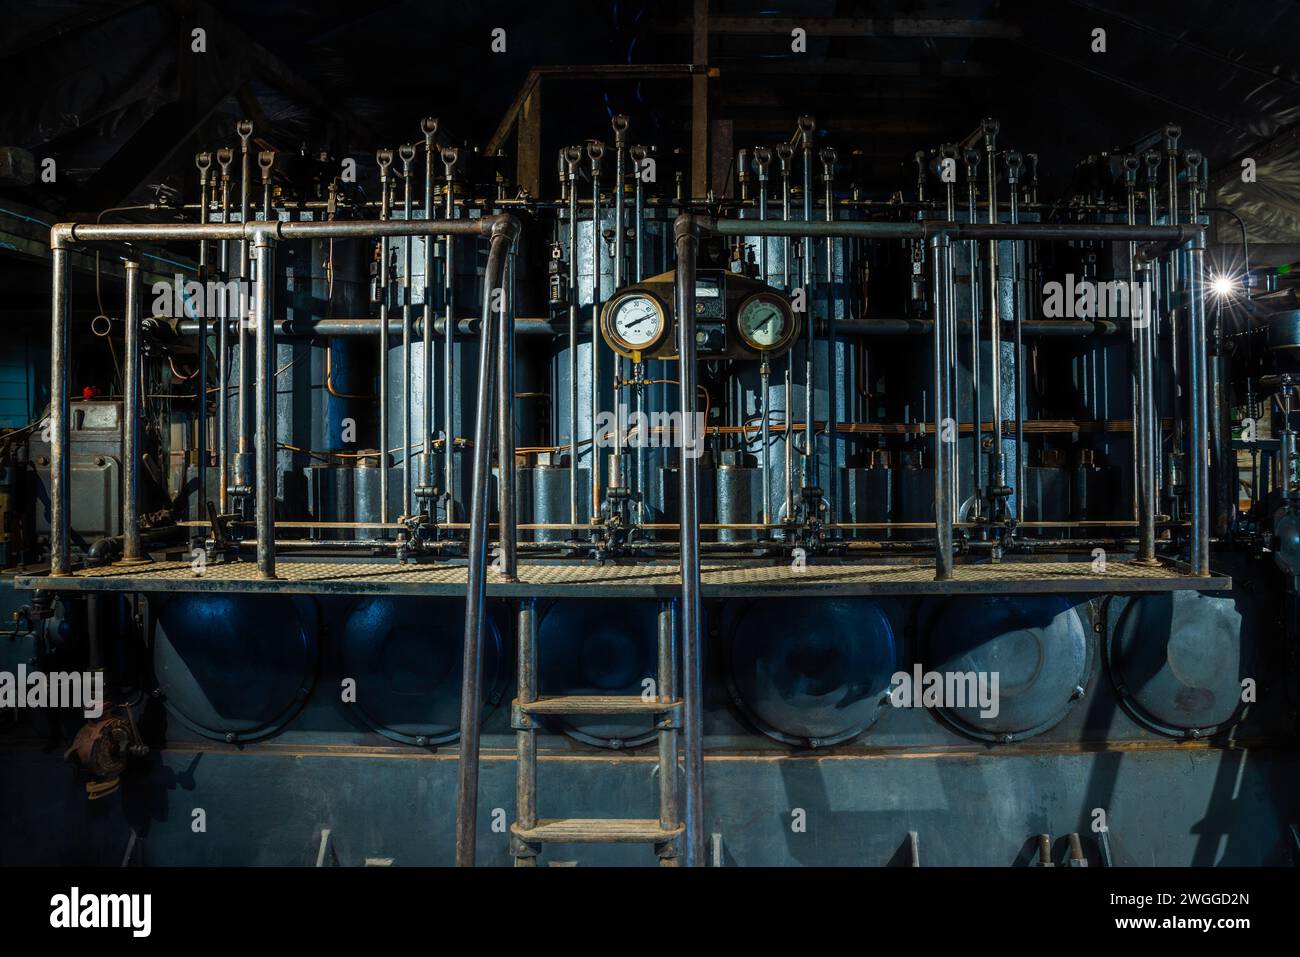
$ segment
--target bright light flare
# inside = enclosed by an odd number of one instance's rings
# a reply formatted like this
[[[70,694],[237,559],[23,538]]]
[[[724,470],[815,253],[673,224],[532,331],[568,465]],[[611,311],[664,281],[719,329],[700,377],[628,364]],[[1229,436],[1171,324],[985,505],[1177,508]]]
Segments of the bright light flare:
[[[1233,277],[1226,275],[1218,275],[1211,278],[1211,290],[1218,298],[1230,298],[1236,295],[1239,289],[1239,285]]]

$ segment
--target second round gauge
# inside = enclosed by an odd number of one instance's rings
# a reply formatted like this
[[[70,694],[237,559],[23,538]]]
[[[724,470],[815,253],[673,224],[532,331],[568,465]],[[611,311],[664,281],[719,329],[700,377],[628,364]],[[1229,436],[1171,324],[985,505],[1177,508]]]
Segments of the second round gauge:
[[[651,352],[661,344],[667,332],[666,312],[658,299],[647,293],[638,291],[622,294],[611,299],[603,311],[602,331],[609,345],[618,352],[635,358],[645,352]]]
[[[775,352],[786,348],[795,338],[798,330],[795,316],[788,302],[779,294],[768,292],[758,292],[743,301],[737,313],[737,326],[742,341],[750,348],[759,352]]]

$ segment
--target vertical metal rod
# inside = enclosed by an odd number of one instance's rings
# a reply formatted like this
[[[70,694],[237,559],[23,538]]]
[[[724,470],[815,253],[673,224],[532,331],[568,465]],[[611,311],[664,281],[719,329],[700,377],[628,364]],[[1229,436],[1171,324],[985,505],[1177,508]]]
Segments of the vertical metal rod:
[[[591,520],[594,525],[599,520],[601,484],[597,426],[600,416],[600,348],[599,315],[601,304],[601,256],[603,240],[601,230],[600,170],[604,147],[599,143],[589,143],[587,150],[591,161],[593,202],[591,263],[593,274],[592,280],[590,389],[591,403],[591,454],[590,465],[592,502]]]
[[[1023,318],[1024,310],[1022,300],[1023,278],[1021,274],[1021,240],[1012,240],[1010,244],[1011,254],[1011,300],[1013,327],[1013,393],[1016,437],[1015,475],[1016,519],[1019,524],[1025,521],[1024,509],[1026,480],[1025,460],[1028,446],[1024,436],[1024,407],[1026,400],[1023,370]],[[1009,184],[1010,224],[1019,225],[1019,180],[1023,159],[1019,152],[1011,151],[1005,158]]]
[[[960,417],[956,373],[958,367],[957,358],[956,311],[955,284],[950,289],[950,297],[946,307],[946,314],[950,327],[947,343],[949,352],[947,362],[954,371],[948,394],[948,405],[945,415],[950,419],[955,437],[959,432]],[[945,179],[945,220],[950,223],[956,221],[956,180],[954,175]],[[950,160],[955,172],[956,145],[946,144],[940,147],[941,163],[948,164]],[[952,491],[952,513],[956,519],[960,517],[960,503],[957,496],[957,482],[950,484]],[[959,453],[960,447],[954,442],[954,452]],[[954,460],[954,474],[959,470]]]
[[[236,453],[235,484],[247,488],[252,480],[249,470],[251,453],[249,446],[254,411],[251,396],[253,391],[254,371],[253,345],[249,329],[248,317],[241,308],[237,335],[239,366],[239,382],[237,390],[237,407],[238,429]],[[241,120],[237,125],[237,132],[241,139],[240,223],[249,223],[251,162],[249,143],[253,128],[251,121]],[[246,289],[249,276],[249,242],[242,239],[239,243],[240,260],[239,272],[241,290]]]
[[[794,443],[794,423],[791,406],[793,393],[792,371],[793,358],[792,349],[786,356],[783,387],[784,401],[784,448],[783,471],[784,492],[783,503],[783,520],[788,523],[792,521],[793,513],[793,465]]]
[[[768,218],[768,172],[771,156],[770,151],[763,147],[754,151],[755,161],[758,167],[758,221],[765,222]],[[767,257],[769,238],[762,235],[759,239],[759,278],[764,283],[768,283],[768,268]],[[764,410],[767,406],[767,399],[765,395],[764,400]]]
[[[402,424],[402,515],[413,515],[413,455],[412,451],[413,423],[411,392],[413,383],[412,342],[412,291],[413,237],[406,236],[401,239],[403,251],[401,284],[402,308],[402,351],[403,355]],[[411,164],[415,156],[415,145],[404,145],[398,150],[403,163],[403,214],[406,222],[411,222],[413,209]]]
[[[993,438],[991,480],[998,488],[998,494],[994,498],[998,504],[996,517],[1002,517],[1005,511],[1005,500],[1000,493],[1006,486],[1006,475],[1002,445],[1003,435],[1001,338],[998,279],[998,240],[990,239],[988,243],[989,286],[988,301],[991,353],[991,386]],[[995,145],[999,124],[991,118],[983,122],[985,149],[988,214],[988,223],[996,224],[998,219],[997,157]]]
[[[625,233],[624,223],[625,209],[624,195],[625,175],[625,138],[628,125],[628,118],[620,114],[612,118],[612,125],[615,136],[615,166],[613,196],[613,225],[614,233],[613,256],[613,291],[622,288],[624,277],[623,272]]]
[[[782,222],[789,221],[791,217],[790,166],[793,153],[789,143],[780,143],[776,149],[782,176]],[[787,235],[782,238],[783,262],[783,282],[786,292],[791,293],[793,286],[791,271],[791,237]],[[787,400],[787,417],[791,418],[789,405]]]
[[[123,459],[124,469],[122,497],[123,562],[138,562],[142,560],[139,511],[140,480],[141,361],[140,350],[141,297],[139,262],[124,261],[125,281],[123,400]]]
[[[703,813],[703,763],[701,645],[701,603],[697,471],[703,436],[695,434],[696,379],[694,306],[698,235],[690,216],[681,216],[675,224],[677,263],[675,280],[678,323],[679,397],[684,430],[680,466],[680,539],[682,590],[681,624],[683,711],[683,741],[685,749],[685,865],[691,867],[705,865],[705,833]]]
[[[665,830],[674,829],[680,824],[678,801],[678,728],[661,728],[658,733],[658,790],[660,827]],[[676,702],[676,661],[674,601],[668,600],[660,603],[657,620],[658,684],[658,698],[665,704]],[[660,866],[678,866],[679,858],[674,854],[661,856]]]
[[[531,726],[516,730],[516,817],[519,829],[535,828],[537,824],[537,767],[536,730]],[[517,700],[519,704],[529,704],[537,700],[536,602],[533,598],[521,599],[518,616]],[[527,854],[517,853],[514,859],[515,867],[537,866],[536,854],[530,848]]]
[[[1184,447],[1185,434],[1181,367],[1183,360],[1179,327],[1179,310],[1172,305],[1173,294],[1182,287],[1179,255],[1176,251],[1169,258],[1169,285],[1171,305],[1168,311],[1170,359],[1170,379],[1172,387],[1173,449],[1175,455],[1181,457]],[[1172,226],[1180,223],[1178,185],[1178,144],[1181,138],[1181,127],[1171,124],[1165,127],[1165,145],[1167,169],[1167,224]],[[1171,488],[1168,493],[1177,497],[1177,488]]]
[[[258,233],[252,242],[256,265],[254,307],[256,330],[257,371],[256,384],[256,473],[255,504],[256,546],[259,578],[276,579],[274,531],[276,488],[276,455],[277,435],[275,415],[275,346],[273,324],[273,242],[266,233]]]
[[[625,212],[625,149],[628,118],[620,113],[612,118],[612,127],[615,138],[615,170],[612,194],[613,208],[613,251],[612,292],[619,290],[624,284]],[[628,471],[632,457],[624,454],[627,434],[616,424],[615,435],[616,467],[618,471],[617,481],[621,482],[625,487],[629,485]],[[625,381],[633,373],[632,360],[614,356],[615,377],[612,407],[616,415],[616,421],[622,421],[622,415],[619,411],[622,402],[619,379],[620,373]]]
[[[1207,288],[1204,272],[1205,239],[1203,231],[1197,233],[1189,248],[1187,285],[1188,293],[1188,322],[1187,326],[1189,419],[1191,510],[1190,564],[1195,574],[1205,577],[1210,575],[1209,554],[1210,532],[1208,423],[1208,388],[1206,308],[1205,299]],[[1189,222],[1195,224],[1199,218],[1197,167],[1189,162]]]
[[[1157,280],[1161,273],[1160,261],[1148,263],[1142,295],[1144,320],[1139,331],[1139,354],[1142,400],[1147,410],[1144,446],[1140,451],[1146,470],[1144,515],[1149,514],[1149,524],[1144,524],[1140,531],[1140,560],[1155,561],[1156,520],[1159,511],[1160,459],[1163,434],[1161,413],[1156,391],[1158,301],[1156,293]],[[1148,174],[1146,199],[1149,225],[1156,225],[1159,217],[1157,190],[1161,161],[1158,153],[1150,151],[1145,158]],[[1177,255],[1172,253],[1169,258],[1172,264]]]
[[[829,521],[834,522],[839,521],[836,509],[836,488],[838,472],[838,457],[837,410],[840,381],[837,371],[836,311],[834,275],[834,248],[836,240],[829,236],[826,241],[827,335],[827,384],[828,402],[827,435],[829,446],[829,476],[824,495]],[[836,152],[833,148],[822,149],[820,155],[823,165],[825,209],[825,220],[831,223],[834,219],[834,201],[833,180]]]
[[[489,509],[489,487],[493,422],[493,402],[497,367],[496,340],[498,324],[492,321],[492,290],[500,284],[505,255],[510,241],[508,235],[493,233],[483,287],[475,433],[472,451],[471,513],[467,560],[468,577],[464,635],[457,791],[457,821],[455,862],[457,866],[473,866],[476,848],[479,748],[481,724],[482,636],[485,611]]]
[[[566,150],[565,156],[569,172],[569,306],[568,315],[569,443],[569,486],[570,524],[576,526],[578,522],[577,500],[578,462],[578,365],[577,360],[578,344],[577,329],[579,288],[578,265],[578,168],[581,161],[581,151],[576,147],[571,147]]]
[[[642,237],[644,212],[643,184],[641,174],[642,164],[647,154],[645,147],[633,147],[629,153],[633,161],[634,191],[634,255],[633,278],[638,283],[643,279]],[[635,458],[636,521],[642,524],[645,520],[645,506],[648,495],[647,482],[647,460],[648,436],[640,435],[638,441]],[[635,390],[635,409],[637,422],[644,422],[645,384],[639,380]],[[644,380],[647,366],[639,363],[634,370],[635,379]]]
[[[1130,314],[1130,356],[1131,415],[1134,426],[1131,435],[1131,451],[1134,479],[1131,498],[1132,518],[1139,523],[1139,539],[1142,538],[1143,497],[1146,485],[1145,460],[1142,454],[1143,432],[1146,412],[1143,402],[1141,371],[1140,321],[1133,321],[1133,294],[1136,289],[1138,264],[1136,242],[1130,239],[1127,243],[1128,294],[1127,298]],[[1136,225],[1136,181],[1137,159],[1130,154],[1120,157],[1126,183],[1126,221],[1128,225]]]
[[[952,485],[955,481],[954,456],[957,436],[945,427],[943,419],[950,405],[954,371],[951,366],[951,347],[948,340],[953,330],[949,315],[951,278],[950,238],[942,233],[931,240],[933,278],[934,328],[933,351],[934,371],[933,396],[935,443],[934,491],[936,530],[936,580],[950,580],[953,576],[953,540]]]
[[[427,234],[423,239],[423,266],[424,270],[422,348],[423,382],[422,426],[423,482],[426,488],[429,522],[435,521],[436,505],[432,497],[436,477],[433,456],[434,410],[433,304],[434,282],[434,256],[435,238]],[[435,218],[434,197],[434,159],[433,154],[438,123],[437,119],[430,117],[422,120],[421,128],[425,138],[425,161],[423,207],[425,220],[431,221]]]
[[[802,236],[802,282],[807,320],[807,332],[805,362],[805,445],[806,465],[803,478],[805,485],[820,487],[815,424],[816,380],[816,340],[815,313],[813,307],[813,237],[809,234]],[[803,148],[803,221],[811,224],[813,209],[812,186],[813,182],[811,128],[811,118],[800,117],[799,124]],[[805,516],[806,520],[817,516]]]
[[[981,319],[982,306],[980,248],[978,241],[971,240],[967,242],[970,276],[971,343],[972,449],[972,519],[983,515],[983,475],[981,377]],[[968,193],[968,223],[977,223],[977,188],[980,153],[974,148],[966,150],[964,157],[966,166]]]
[[[1149,378],[1151,374],[1145,349],[1147,329],[1154,320],[1154,307],[1147,294],[1152,270],[1149,263],[1139,266],[1136,243],[1130,240],[1127,245],[1129,289],[1128,293],[1131,333],[1133,407],[1134,413],[1135,517],[1138,522],[1139,561],[1152,562],[1155,557],[1155,522],[1156,506],[1152,494],[1154,483],[1151,473],[1150,420],[1155,413],[1150,400]],[[1137,156],[1125,156],[1122,161],[1125,174],[1127,223],[1132,226],[1137,224],[1137,174],[1139,162]]]
[[[770,359],[766,352],[761,356],[760,375],[762,401],[760,409],[762,416],[761,422],[762,466],[762,523],[766,526],[770,524],[771,487],[770,410]]]
[[[70,415],[69,320],[67,253],[63,239],[56,237],[51,241],[52,285],[50,411],[49,423],[51,455],[50,478],[50,526],[51,576],[63,576],[70,573],[70,522],[69,499],[70,475],[70,441],[68,425]]]
[[[378,381],[379,429],[378,433],[380,504],[380,521],[386,524],[389,520],[389,358],[390,334],[389,326],[390,296],[389,267],[390,241],[387,236],[381,236],[379,245],[378,282],[379,308],[379,356]],[[377,154],[380,176],[381,207],[380,218],[384,222],[390,218],[390,194],[388,172],[393,158],[391,150],[380,150]]]
[[[642,165],[648,154],[647,149],[642,146],[632,148],[634,187],[634,252],[633,277],[635,282],[640,282],[644,275],[643,242],[644,200],[642,173]]]
[[[198,484],[197,506],[190,510],[191,519],[201,519],[206,516],[205,507],[208,496],[207,474],[208,470],[207,399],[208,359],[207,304],[209,297],[204,295],[204,307],[198,310],[198,320],[199,326],[197,338],[198,355],[196,376],[198,381],[196,395],[197,407],[195,419],[196,433],[196,461]],[[208,224],[210,209],[209,170],[211,166],[211,154],[203,151],[196,159],[200,174],[200,200],[199,223]],[[199,242],[199,282],[205,287],[210,278],[209,259],[209,242],[205,239]]]
[[[517,532],[515,512],[514,451],[515,446],[514,411],[514,361],[513,264],[514,252],[512,243],[503,271],[504,280],[500,288],[494,291],[500,326],[497,369],[498,463],[499,519],[501,559],[500,573],[505,580],[515,580],[517,571]]]
[[[785,355],[785,364],[783,398],[785,423],[784,436],[784,521],[788,523],[793,520],[794,446],[793,374],[794,352],[793,346]],[[782,222],[788,222],[791,218],[790,165],[793,155],[792,147],[787,143],[779,143],[776,149],[782,177]],[[783,266],[782,280],[788,295],[793,289],[791,250],[791,237],[787,235],[782,238]]]
[[[229,275],[229,241],[222,240],[219,244],[219,268],[222,287],[218,299],[217,355],[218,359],[217,412],[218,507],[222,514],[228,513],[230,476],[229,465],[229,365],[230,358],[229,325],[230,312],[227,291]],[[221,222],[228,225],[230,208],[230,183],[229,168],[232,158],[230,149],[224,148],[218,151],[218,161],[221,166]]]
[[[455,290],[455,254],[454,237],[448,233],[445,241],[443,263],[444,321],[443,389],[444,407],[444,478],[445,516],[448,524],[455,522],[456,502],[455,449],[456,396],[454,378],[455,336],[456,322],[454,316]],[[440,151],[445,173],[444,218],[451,220],[457,218],[454,197],[454,174],[459,155],[458,148],[447,147]]]

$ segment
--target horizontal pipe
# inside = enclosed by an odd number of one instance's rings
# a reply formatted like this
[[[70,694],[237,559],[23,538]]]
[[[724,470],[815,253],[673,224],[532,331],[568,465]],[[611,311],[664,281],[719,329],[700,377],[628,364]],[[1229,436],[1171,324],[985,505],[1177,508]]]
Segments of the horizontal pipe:
[[[337,317],[328,319],[286,319],[275,322],[276,337],[305,338],[324,336],[374,336],[378,334],[380,319],[365,317]],[[837,336],[854,337],[916,335],[930,335],[932,328],[930,320],[891,318],[856,320],[838,320],[836,326]],[[1067,337],[1115,334],[1119,329],[1116,323],[1105,320],[1023,320],[1023,334],[1028,337]],[[516,318],[516,336],[563,337],[569,334],[567,321],[555,321],[539,317]],[[456,320],[456,335],[466,337],[474,337],[480,334],[481,320],[477,317]],[[183,337],[199,334],[199,320],[185,319],[168,326]],[[445,335],[446,319],[436,317],[433,324],[435,335]],[[423,318],[412,319],[412,335],[423,336]],[[401,334],[401,318],[393,318],[389,320],[390,334]],[[578,335],[589,335],[592,325],[589,321],[578,324]],[[234,331],[237,320],[230,319],[228,329]],[[959,327],[969,329],[969,321],[960,321]],[[209,321],[209,329],[214,329],[216,324]]]
[[[1093,224],[1089,223],[1059,224],[1024,223],[1014,224],[988,224],[933,221],[920,222],[803,221],[720,219],[696,214],[692,218],[699,229],[726,236],[775,236],[850,237],[881,240],[894,239],[922,240],[945,234],[954,240],[1080,240],[1186,243],[1204,235],[1205,227],[1196,224],[1166,225]]]
[[[251,242],[259,236],[267,236],[273,240],[346,238],[366,238],[431,235],[435,236],[458,235],[490,236],[495,226],[510,218],[498,215],[472,219],[453,220],[309,221],[251,221],[246,223],[98,224],[59,223],[51,227],[51,248],[61,248],[71,244],[97,242],[231,240]]]

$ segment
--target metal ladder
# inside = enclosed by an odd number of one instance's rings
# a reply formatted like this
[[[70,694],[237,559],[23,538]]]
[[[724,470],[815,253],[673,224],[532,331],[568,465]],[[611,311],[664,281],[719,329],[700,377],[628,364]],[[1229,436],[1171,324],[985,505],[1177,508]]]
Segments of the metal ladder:
[[[662,601],[658,612],[656,697],[648,700],[640,696],[537,696],[536,598],[523,599],[518,612],[518,647],[517,697],[512,703],[512,723],[517,737],[517,819],[511,826],[511,851],[516,867],[535,867],[543,844],[653,844],[660,866],[678,866],[684,825],[679,816],[678,789],[678,756],[683,702],[677,696],[674,601]],[[658,819],[539,819],[537,805],[537,734],[541,718],[562,715],[653,715],[658,736]]]

